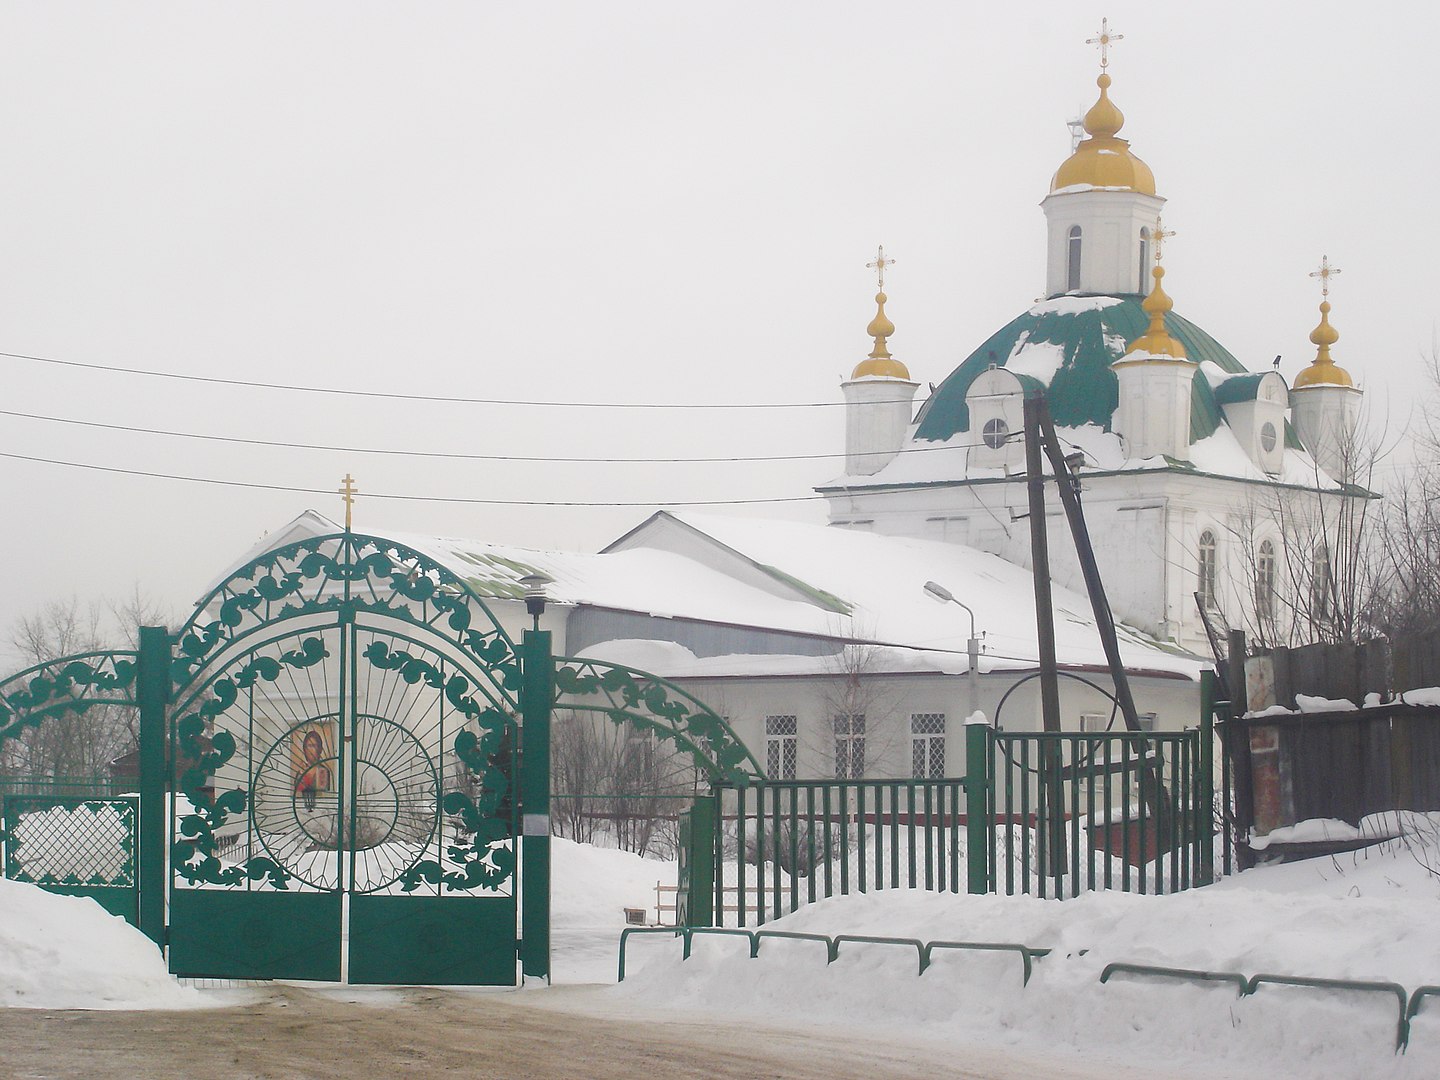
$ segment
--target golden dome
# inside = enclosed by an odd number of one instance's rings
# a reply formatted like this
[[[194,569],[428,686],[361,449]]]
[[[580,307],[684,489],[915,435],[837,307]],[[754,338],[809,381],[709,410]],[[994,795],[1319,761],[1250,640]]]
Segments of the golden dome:
[[[1329,324],[1328,315],[1332,307],[1326,299],[1320,306],[1321,320],[1310,336],[1310,341],[1317,346],[1317,357],[1297,377],[1293,385],[1294,389],[1320,385],[1335,385],[1353,388],[1353,380],[1345,370],[1334,363],[1329,351],[1330,347],[1338,341],[1339,333]]]
[[[1052,193],[1075,186],[1126,189],[1153,196],[1156,192],[1153,174],[1148,166],[1130,151],[1128,140],[1116,137],[1124,122],[1123,112],[1108,98],[1108,89],[1112,80],[1108,74],[1102,72],[1097,81],[1101,96],[1084,117],[1084,128],[1088,135],[1055,173],[1050,189]]]
[[[1152,357],[1167,357],[1180,360],[1187,359],[1183,345],[1169,333],[1165,326],[1164,317],[1173,307],[1173,302],[1163,289],[1161,281],[1164,275],[1164,268],[1158,265],[1152,271],[1154,282],[1152,290],[1142,303],[1142,307],[1150,317],[1150,323],[1145,333],[1131,344],[1125,354],[1126,358],[1134,353],[1145,353]]]
[[[882,291],[876,294],[877,313],[867,327],[867,332],[874,340],[874,346],[868,358],[856,366],[852,373],[851,379],[878,376],[910,380],[910,374],[905,364],[892,356],[888,350],[887,340],[895,331],[895,327],[883,309],[888,296]]]

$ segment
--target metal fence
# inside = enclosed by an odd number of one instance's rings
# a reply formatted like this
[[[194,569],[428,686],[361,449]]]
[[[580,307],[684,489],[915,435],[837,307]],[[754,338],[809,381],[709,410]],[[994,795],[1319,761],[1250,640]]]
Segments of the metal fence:
[[[0,796],[9,796],[105,799],[136,791],[139,785],[134,778],[126,779],[103,775],[68,776],[0,775]]]
[[[1179,732],[998,732],[979,724],[966,728],[966,775],[939,779],[803,780],[720,786],[681,816],[677,922],[691,926],[758,926],[825,897],[897,888],[1067,897],[1098,888],[1156,894],[1208,884],[1214,879],[1213,728],[1207,707],[1201,727]]]
[[[1027,733],[996,732],[991,811],[994,839],[987,869],[993,891],[1063,897],[1101,888],[1143,892],[1171,892],[1210,882],[1213,876],[1213,807],[1209,736],[1193,729],[1181,732]]]
[[[908,888],[958,892],[968,889],[967,780],[963,777],[919,780],[777,781],[750,787],[726,786],[717,790],[720,818],[714,845],[714,912],[740,926],[759,925],[821,898],[883,889]]]

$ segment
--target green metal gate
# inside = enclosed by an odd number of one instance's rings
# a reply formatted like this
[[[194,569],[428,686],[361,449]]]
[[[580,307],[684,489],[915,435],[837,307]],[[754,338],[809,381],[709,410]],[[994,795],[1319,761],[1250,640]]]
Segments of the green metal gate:
[[[93,898],[107,911],[138,926],[137,829],[137,800],[133,798],[94,799],[75,797],[5,795],[0,802],[0,833],[4,843],[3,874],[6,879],[30,883],[55,893]]]
[[[516,649],[477,598],[425,556],[389,542],[343,534],[272,551],[222,585],[180,635],[172,673],[171,732],[176,794],[171,815],[170,966],[176,974],[228,978],[283,978],[370,983],[515,984],[518,976],[517,804],[513,764],[521,675]]]

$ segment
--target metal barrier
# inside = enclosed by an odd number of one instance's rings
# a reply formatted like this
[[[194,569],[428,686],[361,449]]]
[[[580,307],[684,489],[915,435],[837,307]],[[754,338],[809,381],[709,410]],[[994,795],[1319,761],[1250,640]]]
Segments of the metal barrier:
[[[1174,892],[1209,882],[1213,831],[1208,757],[1202,751],[1210,736],[1199,728],[1180,732],[993,732],[995,771],[992,781],[992,811],[996,834],[990,881],[994,891],[1064,897],[1100,888],[1142,892]]]
[[[714,832],[714,911],[723,913],[727,893],[734,896],[738,925],[759,925],[821,898],[900,887],[957,892],[969,890],[967,778],[936,779],[767,781],[751,786],[725,785],[717,788],[721,827]],[[725,883],[723,871],[732,844],[737,881]]]

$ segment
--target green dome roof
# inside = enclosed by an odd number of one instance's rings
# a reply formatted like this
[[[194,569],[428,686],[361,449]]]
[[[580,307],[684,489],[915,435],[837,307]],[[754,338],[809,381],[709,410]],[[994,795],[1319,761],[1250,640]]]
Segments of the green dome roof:
[[[932,394],[920,412],[916,440],[943,441],[970,428],[965,395],[974,379],[993,364],[1004,368],[1020,346],[1051,344],[1060,346],[1060,363],[1047,383],[1050,412],[1056,425],[1070,428],[1092,423],[1108,430],[1118,402],[1118,379],[1109,366],[1123,355],[1126,347],[1144,333],[1150,321],[1138,298],[1064,297],[1041,303],[1015,319],[982,343]],[[1197,326],[1172,311],[1165,316],[1166,329],[1183,345],[1190,361],[1210,361],[1227,373],[1242,373],[1247,371],[1233,355]],[[1191,441],[1210,436],[1224,419],[1207,380],[1202,377],[1192,381]]]

